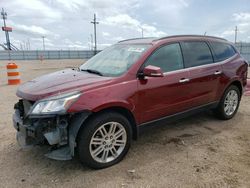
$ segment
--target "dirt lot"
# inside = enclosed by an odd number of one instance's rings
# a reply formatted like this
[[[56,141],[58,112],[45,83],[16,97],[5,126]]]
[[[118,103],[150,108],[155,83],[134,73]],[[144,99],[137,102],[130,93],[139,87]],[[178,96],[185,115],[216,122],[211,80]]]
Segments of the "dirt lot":
[[[16,142],[15,135],[15,131],[13,127],[11,118],[13,111],[13,105],[18,99],[15,94],[17,86],[7,86],[5,65],[8,62],[0,61],[0,176],[0,187],[115,187],[207,187],[250,187],[250,97],[243,97],[238,113],[232,120],[226,121],[217,120],[210,112],[204,112],[177,122],[149,130],[140,136],[138,141],[133,142],[131,149],[125,159],[119,164],[107,169],[95,171],[82,166],[77,159],[70,161],[56,161],[48,159],[43,156],[43,151],[38,147],[30,151],[24,151],[20,149]],[[20,67],[23,82],[43,74],[61,69],[78,65],[82,63],[82,60],[75,60],[61,61],[35,62],[37,61],[16,61]]]

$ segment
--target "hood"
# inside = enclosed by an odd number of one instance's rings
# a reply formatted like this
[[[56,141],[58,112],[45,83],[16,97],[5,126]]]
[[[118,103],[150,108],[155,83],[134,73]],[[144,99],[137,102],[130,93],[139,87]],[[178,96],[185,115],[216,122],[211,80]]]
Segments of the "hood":
[[[21,98],[23,98],[27,100],[34,101],[38,100],[60,93],[62,93],[74,91],[82,91],[88,89],[107,83],[108,83],[114,78],[99,76],[100,75],[91,74],[86,72],[78,71],[70,69],[66,69],[66,70],[59,71],[36,78],[21,85],[19,87],[17,90],[17,96]]]

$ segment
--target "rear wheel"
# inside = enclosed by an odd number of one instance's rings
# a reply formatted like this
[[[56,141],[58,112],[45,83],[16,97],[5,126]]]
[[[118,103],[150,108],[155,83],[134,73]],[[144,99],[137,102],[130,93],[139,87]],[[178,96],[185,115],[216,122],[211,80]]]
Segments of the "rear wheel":
[[[232,85],[228,87],[225,92],[221,99],[221,100],[218,106],[215,110],[215,115],[221,119],[226,120],[231,119],[236,113],[238,109],[240,103],[241,95],[238,87],[234,85]]]
[[[129,121],[125,117],[118,113],[114,112],[106,112],[108,113],[103,113],[92,118],[87,123],[80,132],[78,136],[78,145],[77,147],[79,155],[80,161],[86,165],[92,168],[97,169],[105,168],[113,165],[121,161],[128,151],[130,146],[132,132],[131,127]]]

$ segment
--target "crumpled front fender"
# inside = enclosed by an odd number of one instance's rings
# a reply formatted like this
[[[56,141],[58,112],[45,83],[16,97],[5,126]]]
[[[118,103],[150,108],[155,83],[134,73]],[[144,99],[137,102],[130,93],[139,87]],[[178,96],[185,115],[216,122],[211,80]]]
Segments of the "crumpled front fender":
[[[76,146],[76,140],[78,133],[80,129],[83,124],[84,121],[88,118],[91,113],[91,111],[84,111],[79,113],[78,113],[74,115],[70,123],[69,128],[69,145],[71,152],[71,156],[74,156],[74,149]]]

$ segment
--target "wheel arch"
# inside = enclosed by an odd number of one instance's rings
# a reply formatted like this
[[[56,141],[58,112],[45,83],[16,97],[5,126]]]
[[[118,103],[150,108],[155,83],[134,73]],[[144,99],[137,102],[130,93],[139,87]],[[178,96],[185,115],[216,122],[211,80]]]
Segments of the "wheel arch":
[[[239,89],[241,97],[243,93],[243,87],[241,81],[237,79],[234,79],[232,80],[224,86],[222,91],[220,93],[218,98],[220,101],[221,97],[223,97],[224,94],[227,89],[228,88],[232,85],[234,85]]]
[[[215,114],[219,119],[226,120],[230,119],[234,116],[237,111],[239,106],[239,102],[237,104],[236,110],[235,108],[232,114],[226,114],[224,104],[226,103],[224,103],[227,93],[227,92],[231,91],[229,90],[231,86],[238,88],[238,89],[240,93],[239,100],[240,101],[242,93],[243,93],[243,88],[241,82],[239,80],[235,80],[231,82],[226,86],[223,92],[223,94],[220,99],[220,101],[217,106],[214,110]]]
[[[132,132],[132,137],[135,141],[138,137],[138,133],[136,120],[132,112],[128,109],[122,106],[110,106],[112,107],[108,107],[100,109],[100,110],[93,113],[91,115],[89,118],[94,117],[94,116],[99,114],[101,113],[110,112],[114,111],[112,112],[117,112],[126,117],[130,123],[131,124]],[[86,122],[88,120],[87,118]]]
[[[241,97],[243,93],[243,88],[241,82],[239,80],[235,80],[232,82],[231,83],[228,87],[232,85],[236,85],[234,86],[238,87],[238,88],[240,92]]]
[[[102,108],[97,111],[92,111],[91,114],[89,114],[87,118],[82,121],[82,123],[79,128],[77,132],[77,136],[79,134],[80,130],[80,129],[84,128],[84,124],[90,120],[92,118],[93,118],[99,114],[107,112],[117,112],[121,114],[122,115],[127,118],[131,125],[132,131],[132,137],[135,141],[138,137],[138,135],[137,124],[135,118],[132,112],[128,109],[122,106],[112,106],[110,107]]]

